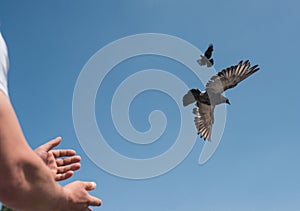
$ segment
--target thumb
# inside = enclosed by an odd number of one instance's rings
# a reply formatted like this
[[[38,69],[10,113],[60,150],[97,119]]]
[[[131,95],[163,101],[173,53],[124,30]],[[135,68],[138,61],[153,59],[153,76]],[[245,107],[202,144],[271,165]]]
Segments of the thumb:
[[[47,160],[47,164],[50,169],[55,169],[56,165],[56,161],[54,156],[53,153],[49,152],[47,153],[48,159]]]
[[[55,137],[57,138],[53,139],[41,146],[46,151],[48,151],[59,145],[62,139],[61,137]]]

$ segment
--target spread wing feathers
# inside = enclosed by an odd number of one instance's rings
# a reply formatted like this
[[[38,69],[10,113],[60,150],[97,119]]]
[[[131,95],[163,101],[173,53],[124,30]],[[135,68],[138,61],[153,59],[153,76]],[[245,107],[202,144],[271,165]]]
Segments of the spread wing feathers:
[[[198,89],[192,89],[188,91],[188,93],[183,96],[183,105],[186,106],[190,104],[195,102],[200,99],[200,97],[201,91]]]
[[[201,136],[204,140],[209,139],[207,140],[211,140],[212,126],[214,122],[214,110],[215,106],[197,102],[196,106],[198,106],[193,109],[193,112],[196,116],[194,120],[197,130],[197,134]]]
[[[204,54],[204,56],[202,55],[199,57],[201,58],[197,60],[198,64],[202,66],[203,65],[207,65],[207,67],[209,67],[213,66],[214,62],[213,58],[211,58],[213,50],[213,46],[211,43],[207,49]]]
[[[213,46],[211,43],[207,49],[204,54],[207,59],[210,59],[212,55],[213,50]]]
[[[206,88],[207,92],[211,92],[219,94],[226,90],[234,87],[241,81],[245,79],[254,73],[259,70],[259,69],[258,65],[257,65],[250,67],[250,63],[248,60],[243,63],[243,61],[240,61],[237,65],[224,69],[216,75],[211,77],[211,78],[206,85]]]

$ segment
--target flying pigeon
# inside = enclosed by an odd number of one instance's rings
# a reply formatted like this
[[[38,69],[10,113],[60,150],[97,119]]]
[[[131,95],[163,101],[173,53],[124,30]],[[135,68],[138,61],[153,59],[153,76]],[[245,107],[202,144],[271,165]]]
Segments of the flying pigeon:
[[[193,109],[193,113],[196,115],[194,120],[197,130],[197,134],[206,141],[206,139],[211,140],[212,126],[214,122],[214,110],[215,106],[219,104],[224,103],[230,104],[229,99],[223,96],[222,93],[228,89],[235,87],[240,82],[259,70],[258,64],[250,67],[250,63],[247,59],[245,62],[241,61],[236,65],[225,69],[210,78],[206,85],[206,90],[202,92],[198,89],[192,89],[188,91],[188,93],[183,96],[183,105],[186,106],[195,102],[196,107]]]
[[[213,49],[213,45],[211,43],[205,52],[203,57],[203,55],[200,55],[201,58],[197,60],[198,64],[202,66],[204,65],[208,65],[206,66],[209,67],[213,66],[214,62],[213,58],[211,58]]]

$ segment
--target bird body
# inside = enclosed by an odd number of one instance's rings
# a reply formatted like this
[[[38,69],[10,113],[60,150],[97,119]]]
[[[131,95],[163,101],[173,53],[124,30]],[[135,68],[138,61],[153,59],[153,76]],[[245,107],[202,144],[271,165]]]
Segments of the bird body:
[[[214,106],[223,103],[229,102],[229,100],[225,97],[223,95],[219,94],[213,92],[209,93],[206,91],[202,92],[198,89],[192,89],[184,96],[183,101],[183,105],[186,106],[195,102],[203,103],[204,104],[209,105],[213,105]]]
[[[198,89],[192,89],[188,91],[188,93],[183,96],[183,105],[186,106],[196,102],[196,106],[193,110],[193,112],[196,116],[194,120],[197,129],[197,133],[205,140],[211,140],[212,125],[214,122],[214,110],[215,106],[219,104],[224,103],[230,104],[229,99],[223,96],[222,93],[226,90],[235,87],[240,82],[259,70],[258,64],[250,67],[250,63],[248,60],[244,62],[240,61],[237,65],[224,69],[215,75],[211,77],[209,81],[207,82],[205,91],[202,92]]]

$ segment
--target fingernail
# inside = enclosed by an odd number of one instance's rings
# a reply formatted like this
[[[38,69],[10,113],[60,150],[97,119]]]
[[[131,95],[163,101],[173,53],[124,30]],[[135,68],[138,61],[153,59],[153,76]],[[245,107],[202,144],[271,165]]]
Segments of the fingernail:
[[[91,182],[92,186],[95,187],[97,186],[95,182]]]

